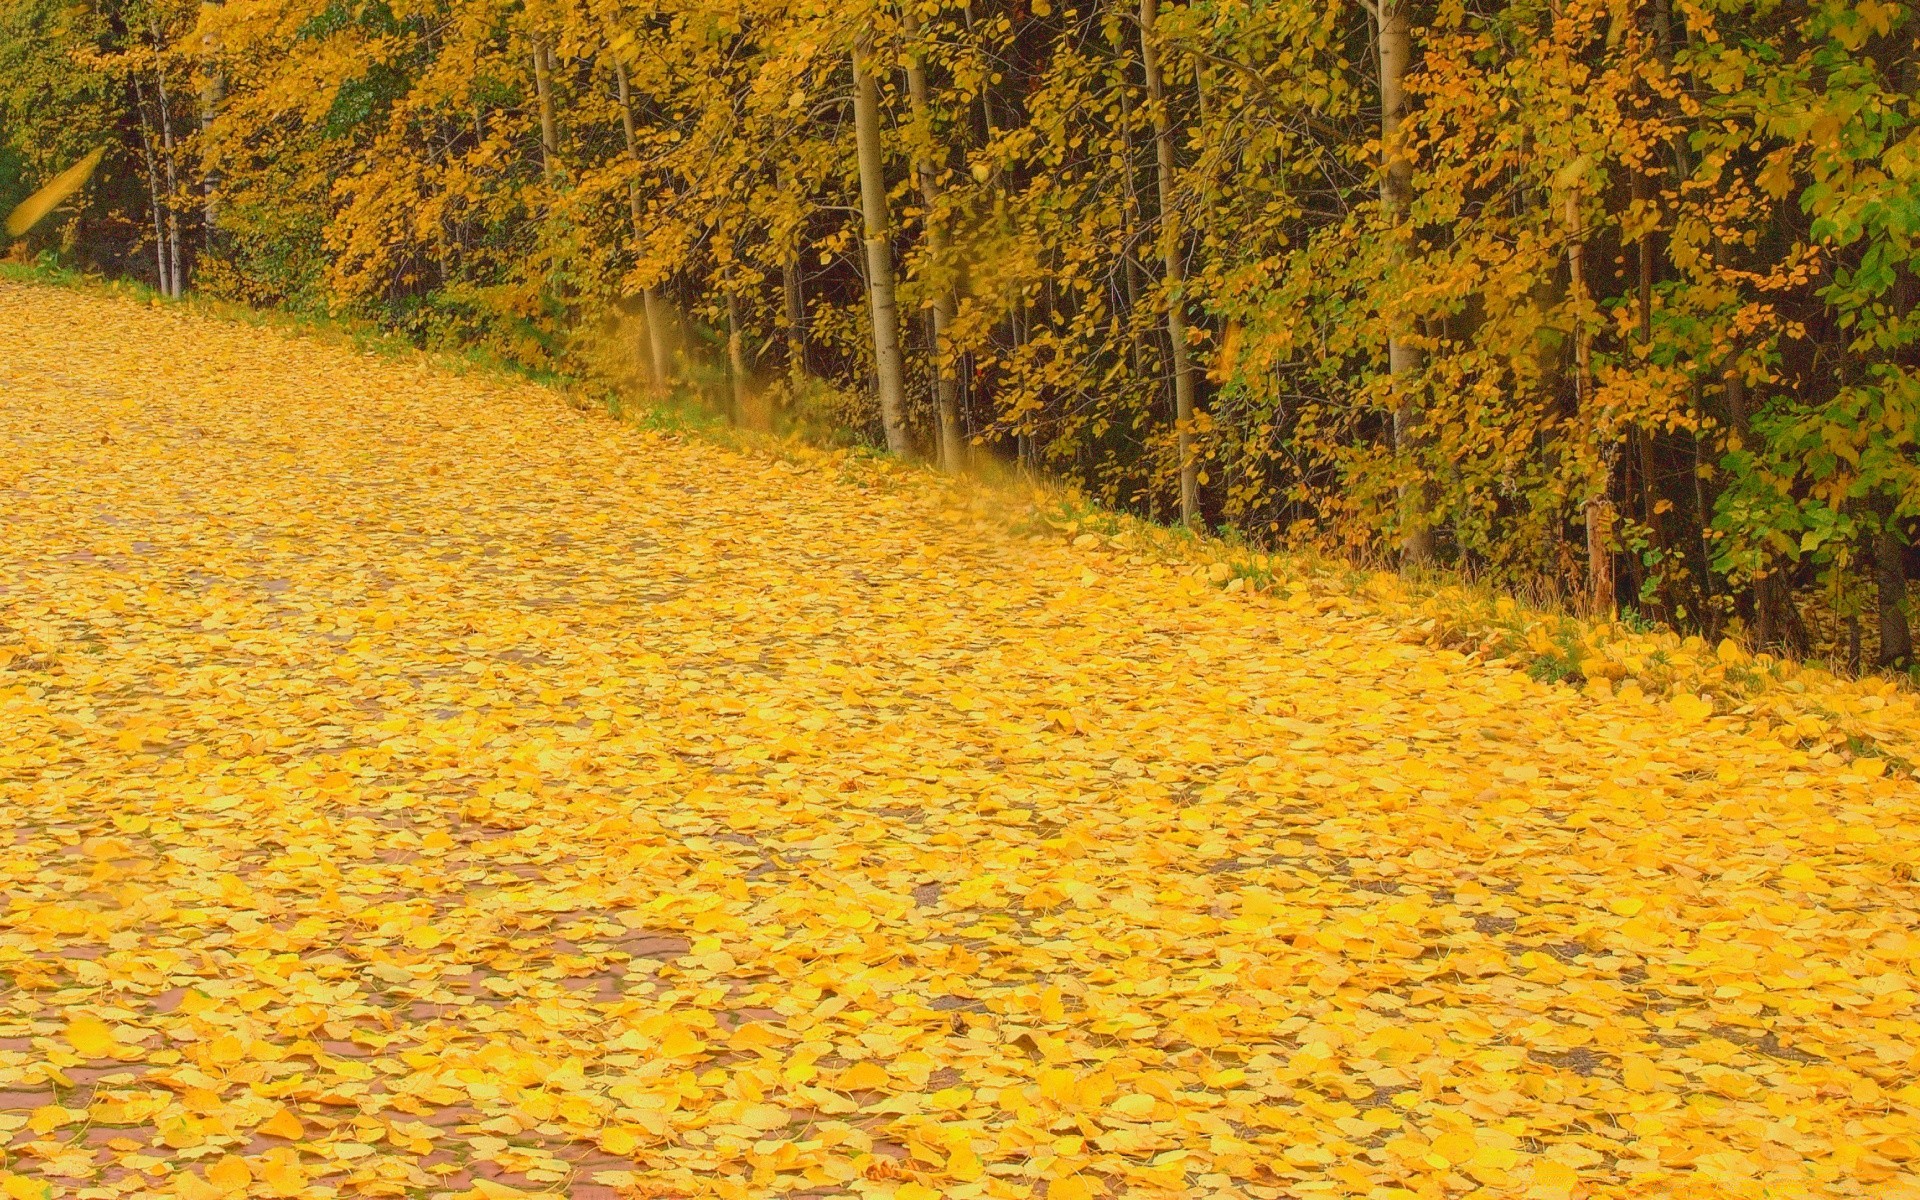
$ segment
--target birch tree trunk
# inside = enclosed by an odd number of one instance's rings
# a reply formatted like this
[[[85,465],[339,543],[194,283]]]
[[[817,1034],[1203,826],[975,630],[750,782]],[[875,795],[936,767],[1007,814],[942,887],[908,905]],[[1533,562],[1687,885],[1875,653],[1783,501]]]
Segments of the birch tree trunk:
[[[870,40],[864,35],[853,50],[854,107],[870,306],[872,317],[879,406],[888,451],[903,458],[911,453],[905,410],[904,369],[900,347],[886,184],[884,177],[877,87],[869,66]]]
[[[176,147],[171,125],[169,100],[166,92],[163,67],[156,60],[156,84],[168,202],[166,209],[169,274],[166,291],[170,298],[179,299],[184,293],[185,277],[178,214],[172,199],[178,194],[178,173]],[[159,33],[156,27],[155,34],[157,47]]]
[[[1140,0],[1141,40],[1145,81],[1155,137],[1161,244],[1165,287],[1167,292],[1167,319],[1175,397],[1176,440],[1179,462],[1181,523],[1191,526],[1199,520],[1198,465],[1193,452],[1194,382],[1189,356],[1184,305],[1184,266],[1181,252],[1179,223],[1174,203],[1176,171],[1172,125],[1165,99],[1162,75],[1154,39],[1157,16],[1157,0]]]
[[[156,290],[164,295],[170,295],[167,247],[159,166],[156,160],[151,122],[142,85],[137,77],[132,81],[141,122],[141,142],[148,180],[155,241],[156,265]]]
[[[1410,0],[1378,0],[1378,62],[1381,114],[1382,170],[1380,188],[1382,217],[1390,232],[1397,261],[1404,252],[1401,243],[1412,195],[1412,161],[1401,148],[1400,129],[1406,110],[1405,79],[1411,60],[1411,30],[1406,8]],[[1422,367],[1422,353],[1410,341],[1403,323],[1388,333],[1389,380],[1394,400],[1393,433],[1396,452],[1404,458],[1415,446],[1418,417],[1410,391]],[[1433,561],[1433,542],[1424,487],[1404,486],[1401,495],[1403,536],[1401,550],[1403,566],[1421,566]]]
[[[937,281],[931,303],[934,347],[933,361],[940,467],[950,475],[964,471],[966,448],[960,425],[957,397],[957,378],[950,362],[949,331],[958,309],[953,290],[944,277],[948,269],[946,231],[939,211],[942,195],[932,151],[934,144],[927,78],[918,42],[920,23],[910,6],[902,8],[902,20],[908,37],[917,41],[908,51],[906,65],[915,141],[915,173],[926,211],[925,228],[930,257]]]

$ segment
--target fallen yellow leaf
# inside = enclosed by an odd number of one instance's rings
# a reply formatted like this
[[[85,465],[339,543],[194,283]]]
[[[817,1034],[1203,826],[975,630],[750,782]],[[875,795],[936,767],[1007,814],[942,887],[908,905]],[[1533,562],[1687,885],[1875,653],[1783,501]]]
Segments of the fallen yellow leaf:
[[[289,1140],[299,1140],[305,1137],[305,1129],[297,1115],[287,1108],[279,1107],[271,1117],[256,1127],[256,1133]]]
[[[283,1146],[270,1149],[259,1161],[259,1178],[274,1194],[285,1197],[299,1196],[306,1188],[307,1177],[297,1150]]]
[[[970,1146],[963,1145],[956,1148],[949,1154],[945,1169],[948,1175],[961,1182],[975,1182],[984,1177],[985,1171],[984,1164],[979,1156]]]
[[[10,1200],[50,1200],[52,1193],[51,1186],[45,1182],[9,1172],[0,1172],[0,1191]]]
[[[89,1015],[81,1015],[71,1019],[64,1032],[64,1037],[75,1052],[86,1058],[95,1059],[115,1056],[121,1047],[110,1026],[99,1018]]]
[[[243,1192],[255,1177],[245,1160],[235,1155],[228,1154],[206,1167],[206,1176],[208,1181],[225,1192]]]
[[[845,1091],[882,1089],[890,1085],[891,1080],[885,1069],[870,1061],[863,1061],[854,1064],[841,1072],[836,1081],[836,1086]]]
[[[1070,1174],[1049,1180],[1046,1190],[1046,1200],[1093,1200],[1096,1193],[1090,1181],[1078,1174]]]

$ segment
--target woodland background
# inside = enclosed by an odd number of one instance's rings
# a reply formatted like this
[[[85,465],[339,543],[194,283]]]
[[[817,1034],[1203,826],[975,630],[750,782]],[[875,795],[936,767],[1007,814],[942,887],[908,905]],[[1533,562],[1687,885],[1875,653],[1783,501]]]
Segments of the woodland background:
[[[0,212],[97,147],[106,154],[84,193],[12,252],[257,305],[367,317],[429,346],[479,345],[533,367],[628,372],[647,390],[703,390],[740,421],[832,428],[955,469],[994,459],[1073,481],[1104,502],[1248,539],[1456,569],[1497,584],[1859,667],[1905,665],[1920,502],[1920,20],[1909,3],[1652,0],[1308,3],[1297,0],[1155,1],[467,0],[0,0]]]

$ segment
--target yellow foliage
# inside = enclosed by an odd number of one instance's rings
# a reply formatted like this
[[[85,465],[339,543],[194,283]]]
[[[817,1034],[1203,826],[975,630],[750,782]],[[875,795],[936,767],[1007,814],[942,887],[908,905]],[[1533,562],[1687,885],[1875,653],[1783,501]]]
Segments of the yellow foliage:
[[[814,1192],[1059,1198],[1275,1189],[1573,1196],[1902,1194],[1920,1146],[1911,1063],[1920,958],[1911,894],[1920,802],[1905,764],[1785,734],[1772,698],[1870,723],[1901,700],[1800,675],[1737,695],[1727,653],[1694,646],[1685,671],[1602,636],[1588,649],[1649,689],[1597,697],[1431,642],[1415,600],[1308,575],[1233,594],[1105,541],[1012,537],[970,494],[918,475],[862,487],[830,455],[748,456],[583,415],[535,386],[439,372],[180,314],[0,285],[8,503],[0,566],[6,909],[0,959],[10,976],[44,981],[0,996],[31,1051],[0,1057],[0,1092],[29,1095],[0,1125],[23,1149],[0,1182],[9,1200],[76,1194],[114,1170],[186,1199],[441,1191],[488,1200],[595,1184],[646,1197]]]

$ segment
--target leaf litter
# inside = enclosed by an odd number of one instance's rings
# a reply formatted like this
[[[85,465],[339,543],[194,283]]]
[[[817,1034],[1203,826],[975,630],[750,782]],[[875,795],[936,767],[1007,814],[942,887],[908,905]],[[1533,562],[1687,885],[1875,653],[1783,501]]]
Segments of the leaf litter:
[[[1697,700],[1579,692],[1425,644],[1390,607],[1237,595],[1105,546],[1013,538],[932,479],[863,487],[830,458],[749,456],[579,413],[550,393],[113,299],[1,285],[0,312],[14,338],[0,367],[0,888],[0,1194],[10,1197],[468,1196],[1285,1197],[1920,1196],[1914,781],[1884,761],[1803,746]]]

